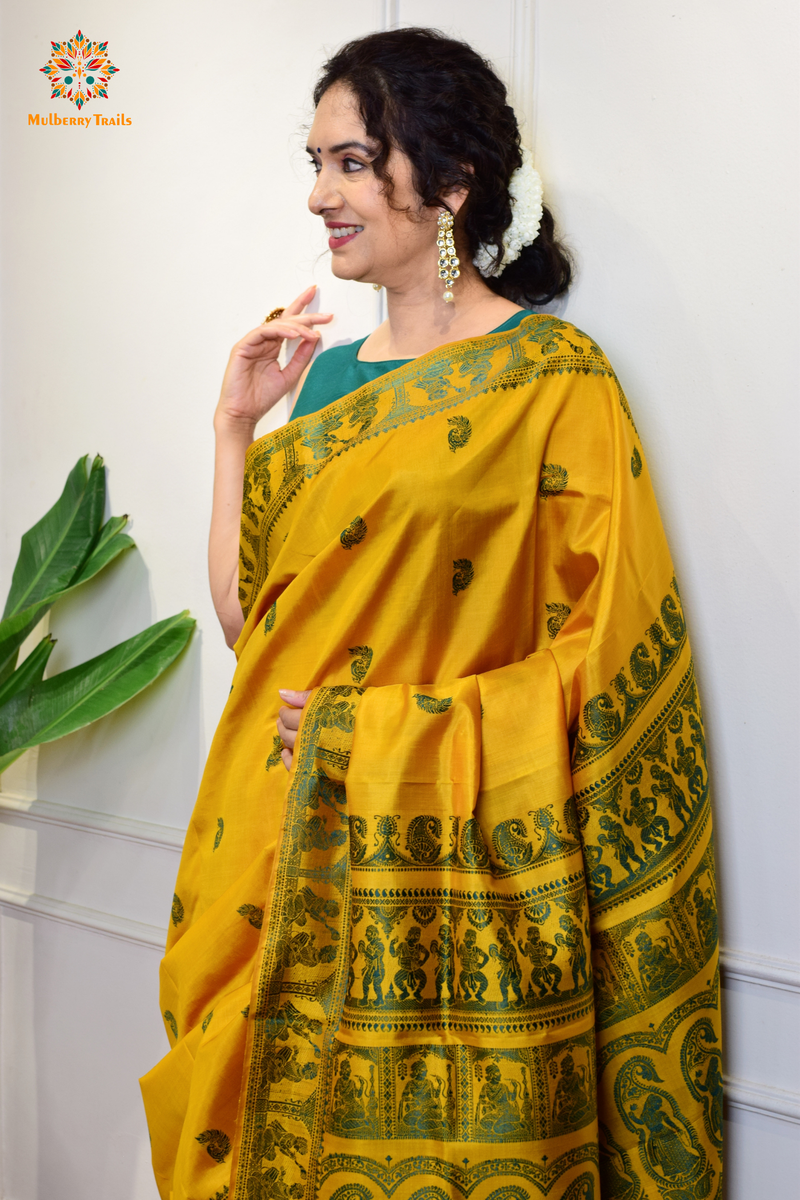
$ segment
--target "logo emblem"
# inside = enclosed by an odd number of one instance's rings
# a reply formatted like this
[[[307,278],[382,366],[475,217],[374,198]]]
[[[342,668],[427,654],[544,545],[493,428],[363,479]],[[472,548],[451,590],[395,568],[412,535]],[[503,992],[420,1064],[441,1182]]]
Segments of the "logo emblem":
[[[99,97],[108,98],[107,86],[111,78],[119,70],[111,62],[107,53],[108,42],[92,42],[79,30],[73,38],[63,42],[51,42],[52,54],[45,66],[39,69],[46,75],[51,86],[51,98],[64,98],[73,102],[79,110],[90,100]]]

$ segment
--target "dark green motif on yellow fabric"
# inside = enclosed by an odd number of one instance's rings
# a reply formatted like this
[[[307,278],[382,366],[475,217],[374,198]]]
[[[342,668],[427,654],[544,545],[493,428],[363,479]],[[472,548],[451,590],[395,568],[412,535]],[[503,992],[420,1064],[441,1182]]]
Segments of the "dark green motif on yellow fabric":
[[[685,864],[707,828],[710,818],[708,779],[704,734],[691,665],[673,695],[633,748],[609,774],[576,794],[579,823],[583,833],[588,889],[596,914],[644,894],[659,882],[666,882]],[[704,944],[713,948],[717,938],[715,897],[706,883],[690,899]]]
[[[305,1178],[306,1172],[298,1156],[308,1154],[308,1142],[306,1138],[292,1134],[277,1120],[272,1120],[265,1126],[260,1126],[256,1150],[262,1161],[273,1162],[279,1154],[291,1159],[299,1169],[301,1176]],[[285,1185],[285,1170],[273,1167],[266,1170],[263,1177],[267,1185],[272,1185],[261,1195],[280,1200],[302,1194],[289,1185]]]
[[[565,490],[568,484],[568,472],[564,467],[558,464],[547,463],[542,465],[539,486],[539,495],[545,499],[559,494]]]
[[[229,1187],[226,1183],[223,1187],[222,1191],[217,1191],[214,1197],[210,1197],[209,1200],[227,1200],[229,1193]]]
[[[472,583],[474,576],[474,570],[472,562],[467,559],[459,559],[453,561],[454,574],[452,581],[452,588],[453,596],[464,590]]]
[[[671,1044],[674,1036],[687,1020],[704,1011],[719,1013],[720,974],[718,964],[713,967],[709,964],[705,967],[709,977],[704,979],[700,988],[692,993],[675,1008],[667,1013],[658,1024],[639,1025],[634,1031],[621,1035],[610,1041],[604,1039],[604,1044],[598,1049],[597,1062],[598,1078],[611,1065],[616,1058],[635,1049],[650,1051],[660,1055],[679,1055],[678,1046],[673,1051]]]
[[[368,531],[366,521],[360,516],[356,516],[347,527],[340,535],[340,541],[342,546],[348,550],[362,542],[366,536]]]
[[[571,612],[571,608],[565,604],[557,602],[546,603],[545,608],[550,615],[547,620],[547,629],[549,638],[554,639],[561,629],[569,616]]]
[[[271,497],[270,484],[270,468],[272,455],[266,451],[260,455],[252,471],[246,474],[243,481],[243,495],[242,512],[253,524],[257,525],[259,521],[259,514],[263,515],[266,510],[266,506]],[[255,488],[262,502],[257,501],[252,494]]]
[[[342,424],[342,418],[332,414],[328,413],[323,416],[316,415],[308,427],[306,436],[302,441],[303,446],[311,450],[314,460],[330,458],[335,443],[341,440],[336,435]]]
[[[504,1050],[463,1045],[406,1045],[398,1047],[356,1047],[336,1040],[333,1047],[334,1080],[333,1101],[327,1115],[327,1130],[337,1136],[362,1140],[408,1139],[497,1143],[544,1139],[577,1131],[595,1120],[594,1035],[585,1034],[542,1046]]]
[[[599,1169],[603,1200],[645,1200],[645,1194],[635,1171],[628,1151],[617,1143],[606,1126],[601,1121],[599,1125],[600,1141],[600,1152]]]
[[[639,478],[642,471],[642,459],[637,447],[634,447],[631,459],[631,471],[634,478]]]
[[[256,569],[255,562],[245,553],[243,548],[240,544],[239,557],[242,567],[240,574],[239,587],[239,595],[240,599],[244,599],[247,594],[245,590],[245,586],[253,583],[253,574]]]
[[[510,818],[491,829],[491,849],[487,845],[479,822],[472,817],[461,825],[461,817],[452,815],[445,845],[442,822],[438,816],[420,814],[409,819],[404,840],[401,835],[405,818],[398,815],[373,815],[374,827],[371,836],[364,816],[350,817],[350,855],[353,866],[382,872],[386,867],[399,868],[433,867],[472,874],[476,869],[489,872],[493,878],[499,879],[579,853],[577,818],[573,804],[569,801],[557,818],[553,804],[530,810],[525,818]],[[422,700],[435,705],[446,703],[423,695]],[[447,711],[429,708],[427,704],[419,706],[426,711]],[[367,851],[370,839],[374,849]]]
[[[450,889],[428,889],[422,901],[414,889],[354,888],[351,918],[349,979],[342,1028],[372,1032],[406,1029],[409,1018],[416,1023],[411,1027],[432,1032],[445,1029],[496,1036],[499,1020],[505,1033],[529,1033],[586,1013],[592,1004],[588,927],[579,917],[584,895],[581,872],[538,889],[542,899],[533,899],[531,893],[501,894]],[[424,847],[429,859],[438,848],[435,825],[429,833],[433,848]]]
[[[387,1200],[395,1195],[401,1186],[422,1177],[436,1178],[448,1191],[436,1186],[427,1186],[410,1194],[410,1200],[466,1200],[475,1194],[475,1190],[497,1178],[517,1177],[536,1189],[538,1195],[550,1197],[554,1200],[601,1200],[595,1191],[594,1176],[588,1172],[582,1173],[562,1192],[553,1192],[562,1176],[583,1164],[596,1167],[598,1152],[597,1142],[585,1141],[553,1159],[548,1156],[537,1162],[529,1156],[488,1159],[470,1164],[469,1158],[456,1163],[431,1155],[375,1160],[363,1154],[332,1153],[320,1161],[318,1177],[321,1185],[338,1175],[342,1175],[348,1184],[332,1193],[339,1200],[376,1200],[372,1191],[358,1191],[354,1179],[364,1176]],[[530,1190],[511,1184],[504,1184],[486,1195],[486,1200],[531,1200]],[[640,1200],[639,1196],[623,1195],[608,1200]]]
[[[213,1017],[214,1010],[213,1009],[204,1017],[201,1027],[202,1032],[205,1033]]]
[[[451,451],[455,452],[467,444],[472,434],[472,427],[468,418],[460,415],[448,418],[448,424],[453,427],[448,431],[448,443]]]
[[[281,755],[284,748],[282,738],[278,735],[274,735],[272,748],[266,761],[265,768],[268,771],[282,762]]]
[[[449,697],[440,699],[423,694],[415,694],[413,696],[418,708],[424,712],[431,714],[443,714],[452,706],[452,698]]]
[[[245,918],[253,928],[260,930],[263,924],[264,910],[261,908],[252,904],[244,904],[237,909],[238,914]]]
[[[569,328],[566,323],[554,317],[546,317],[529,333],[529,339],[539,345],[543,355],[550,355],[558,350],[563,332]],[[584,349],[580,347],[578,352],[582,354]]]
[[[350,666],[351,672],[355,683],[360,684],[366,676],[372,661],[373,656],[373,652],[372,648],[366,645],[353,647],[348,649],[348,653],[355,657]]]
[[[239,556],[242,567],[239,582],[239,599],[245,601],[248,595],[247,585],[252,585],[261,548],[260,536],[249,528],[250,525],[258,527],[265,513],[271,496],[270,483],[270,467],[271,455],[266,451],[251,472],[246,472],[243,481],[243,494],[241,532],[243,541],[246,541],[253,555],[253,559],[245,552],[244,546],[240,545]],[[255,488],[261,501],[255,499],[253,494]]]
[[[217,1129],[211,1129],[203,1131],[195,1140],[206,1147],[207,1152],[217,1163],[222,1163],[231,1150],[231,1141],[227,1134]]]
[[[174,1038],[177,1042],[178,1034],[177,1023],[173,1013],[169,1010],[165,1010],[163,1017],[171,1030]]]
[[[222,817],[217,818],[217,829],[214,840],[213,848],[212,852],[216,851],[219,846],[223,836],[224,830],[224,821]]]
[[[486,382],[492,372],[494,347],[484,345],[475,347],[474,343],[468,343],[464,349],[464,356],[458,366],[458,375],[465,378],[469,378],[472,387],[478,386]]]
[[[177,894],[174,894],[171,910],[171,918],[173,926],[176,926],[184,920],[185,913],[183,904]]]
[[[453,365],[436,359],[430,365],[417,372],[414,381],[414,386],[427,393],[429,401],[441,400],[450,397],[454,394],[458,394],[459,390],[448,377],[452,373]]]
[[[701,1018],[690,1028],[681,1048],[681,1069],[688,1088],[694,1098],[702,1105],[705,1129],[712,1142],[721,1150],[723,1141],[723,1084],[721,1055],[718,1038],[709,1018]]]
[[[690,898],[698,891],[713,890],[713,855],[709,847],[694,871],[680,890],[657,906],[594,934],[592,952],[598,1027],[605,1028],[643,1012],[673,995],[707,966],[716,950],[716,937],[710,942]]]
[[[678,658],[686,640],[686,628],[676,582],[672,582],[673,592],[666,595],[660,605],[660,619],[653,622],[645,632],[651,647],[640,641],[630,654],[628,675],[623,667],[612,680],[616,701],[606,692],[596,694],[584,705],[582,726],[576,735],[572,761],[573,771],[577,772],[605,754],[613,747],[663,682]]]
[[[270,607],[267,612],[264,619],[264,627],[263,631],[265,636],[273,630],[275,625],[277,612],[277,600]]]
[[[250,1006],[249,1005],[244,1008],[246,1009],[241,1010],[241,1014],[243,1018],[248,1019],[249,1017]]]
[[[692,1124],[683,1113],[674,1096],[665,1088],[652,1059],[641,1054],[626,1062],[617,1075],[614,1086],[614,1097],[617,1109],[628,1130],[637,1136],[640,1164],[665,1197],[672,1195],[698,1197],[708,1197],[711,1193],[715,1172],[709,1162]]]

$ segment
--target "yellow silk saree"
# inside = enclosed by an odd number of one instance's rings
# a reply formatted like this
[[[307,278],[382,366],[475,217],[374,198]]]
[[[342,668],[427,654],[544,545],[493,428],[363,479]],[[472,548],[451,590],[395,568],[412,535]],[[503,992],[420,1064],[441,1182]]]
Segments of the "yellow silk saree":
[[[215,738],[182,858],[162,976],[162,1009],[172,1049],[142,1082],[162,1200],[690,1200],[721,1195],[721,1078],[716,916],[708,781],[701,714],[679,593],[632,414],[608,361],[589,337],[557,318],[531,314],[516,329],[442,347],[254,443],[247,456],[242,523],[241,598],[246,617],[231,694]],[[313,689],[287,776],[275,730],[280,688]]]

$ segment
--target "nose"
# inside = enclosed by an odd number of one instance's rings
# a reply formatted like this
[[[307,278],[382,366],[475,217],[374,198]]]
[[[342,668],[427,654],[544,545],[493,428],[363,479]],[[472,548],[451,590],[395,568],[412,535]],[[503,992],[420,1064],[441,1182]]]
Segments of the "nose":
[[[316,215],[320,215],[327,210],[335,210],[342,207],[343,200],[336,191],[329,173],[323,165],[315,180],[314,186],[309,197],[308,204],[310,211]]]

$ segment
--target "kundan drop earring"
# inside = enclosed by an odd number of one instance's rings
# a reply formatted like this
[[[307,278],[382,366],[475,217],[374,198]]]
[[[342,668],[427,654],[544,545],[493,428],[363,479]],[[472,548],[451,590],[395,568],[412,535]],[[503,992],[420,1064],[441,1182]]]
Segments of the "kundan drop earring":
[[[443,298],[446,303],[452,303],[454,299],[453,293],[451,289],[455,279],[460,275],[459,264],[452,232],[453,226],[453,216],[449,211],[443,210],[438,217],[438,231],[437,246],[439,250],[439,259],[438,270],[439,278],[444,281],[445,289]]]

